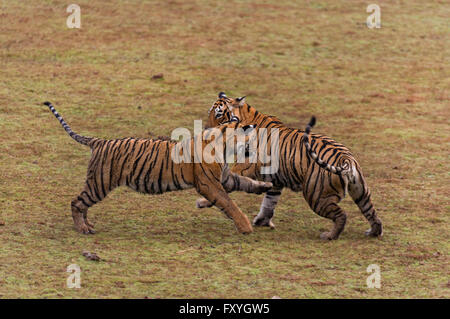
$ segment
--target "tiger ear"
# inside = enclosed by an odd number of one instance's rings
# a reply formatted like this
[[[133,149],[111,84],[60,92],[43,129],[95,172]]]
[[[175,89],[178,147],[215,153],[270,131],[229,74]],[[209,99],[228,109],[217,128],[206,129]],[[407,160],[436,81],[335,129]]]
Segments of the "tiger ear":
[[[245,103],[245,97],[247,96],[242,96],[244,97],[240,97],[236,98],[236,100],[238,103],[239,107],[242,107]]]
[[[222,98],[226,97],[226,94],[223,92],[221,92],[218,94],[218,98]]]

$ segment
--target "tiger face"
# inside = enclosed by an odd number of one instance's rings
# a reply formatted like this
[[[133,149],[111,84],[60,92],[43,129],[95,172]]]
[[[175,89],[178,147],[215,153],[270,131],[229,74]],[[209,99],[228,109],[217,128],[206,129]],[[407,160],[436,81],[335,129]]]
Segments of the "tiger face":
[[[239,123],[239,114],[234,112],[238,109],[239,106],[244,104],[245,97],[240,97],[235,99],[227,97],[224,92],[220,92],[217,99],[210,108],[208,112],[208,120],[205,128],[215,127],[222,124],[235,121]]]

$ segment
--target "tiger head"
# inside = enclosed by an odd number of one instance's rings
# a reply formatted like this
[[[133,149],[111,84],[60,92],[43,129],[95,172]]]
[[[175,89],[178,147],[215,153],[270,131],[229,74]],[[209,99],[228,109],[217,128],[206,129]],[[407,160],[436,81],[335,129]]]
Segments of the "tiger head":
[[[237,109],[241,106],[245,104],[245,97],[240,97],[235,99],[227,97],[224,92],[220,92],[217,100],[213,104],[208,112],[208,120],[206,126],[208,128],[215,127],[222,124],[235,121],[239,123],[239,116],[232,112]]]
[[[256,140],[256,124],[244,124],[234,121],[232,121],[210,128],[204,130],[202,136],[203,146],[200,150],[202,151],[203,158],[208,164],[215,160],[220,159],[222,155],[229,162],[235,162],[238,160],[243,161],[254,154],[254,144]],[[216,153],[217,150],[222,150],[222,152]],[[214,152],[208,153],[213,150],[214,148]]]

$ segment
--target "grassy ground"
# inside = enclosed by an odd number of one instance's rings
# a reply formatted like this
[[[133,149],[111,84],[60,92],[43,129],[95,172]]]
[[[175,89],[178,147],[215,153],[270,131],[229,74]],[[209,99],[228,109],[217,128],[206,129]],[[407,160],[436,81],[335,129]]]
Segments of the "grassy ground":
[[[224,1],[148,1],[128,0],[103,2],[80,0],[82,29],[66,28],[67,1],[8,0],[0,3],[0,297],[64,298],[97,297],[156,298],[175,297],[304,298],[389,298],[450,297],[449,264],[449,70],[448,3],[441,1],[380,1],[382,29],[371,29],[365,26],[367,1]],[[148,137],[169,134],[176,127],[192,128],[194,119],[206,119],[206,111],[222,89],[232,96],[247,95],[249,103],[264,112],[276,115],[292,127],[304,127],[312,113],[318,117],[316,132],[326,133],[351,148],[359,159],[372,190],[374,203],[385,226],[385,235],[382,240],[364,238],[363,233],[369,226],[349,198],[342,203],[349,215],[348,225],[338,241],[322,242],[318,235],[332,224],[311,212],[301,195],[285,190],[275,215],[276,230],[258,229],[249,236],[238,235],[232,224],[217,209],[197,210],[194,205],[197,194],[192,190],[148,197],[121,188],[89,211],[98,233],[88,237],[74,232],[69,203],[83,185],[89,150],[69,138],[42,102],[50,99],[74,130],[85,135],[109,138],[131,136]],[[231,195],[250,218],[257,213],[262,196],[239,194]],[[73,262],[81,266],[82,289],[66,289],[66,267]],[[382,289],[367,289],[367,266],[374,263],[381,267]],[[83,250],[95,252],[103,259],[99,262],[87,261],[82,255]],[[157,73],[164,73],[164,79],[151,79]]]

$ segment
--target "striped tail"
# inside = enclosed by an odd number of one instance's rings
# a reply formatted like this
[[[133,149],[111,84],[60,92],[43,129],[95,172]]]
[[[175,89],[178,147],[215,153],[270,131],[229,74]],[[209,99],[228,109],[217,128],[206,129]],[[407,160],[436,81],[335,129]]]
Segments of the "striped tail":
[[[321,167],[335,174],[340,175],[347,175],[350,173],[351,169],[350,167],[344,167],[334,166],[325,162],[319,158],[317,154],[313,151],[309,142],[309,135],[312,128],[315,124],[317,119],[313,115],[310,121],[306,127],[304,135],[303,134],[303,139],[307,150],[311,158]],[[347,161],[344,165],[348,165]]]
[[[47,105],[54,115],[59,121],[67,133],[76,141],[81,144],[85,145],[89,145],[89,142],[94,138],[82,136],[72,131],[70,127],[59,114],[55,109],[51,103],[47,101],[42,104]]]

